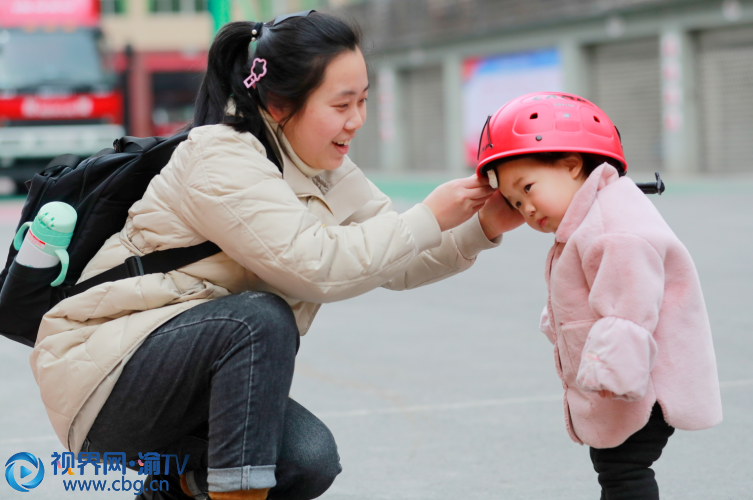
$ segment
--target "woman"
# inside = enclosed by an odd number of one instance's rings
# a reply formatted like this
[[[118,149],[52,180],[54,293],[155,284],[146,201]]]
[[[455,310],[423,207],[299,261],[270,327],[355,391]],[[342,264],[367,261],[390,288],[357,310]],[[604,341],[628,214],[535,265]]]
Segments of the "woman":
[[[481,250],[498,246],[501,233],[520,224],[520,219],[486,183],[473,177],[443,184],[418,205],[398,216],[388,199],[347,159],[348,144],[365,120],[368,83],[358,30],[331,16],[311,11],[269,23],[231,23],[219,32],[209,52],[208,69],[197,100],[194,128],[131,211],[123,230],[109,239],[83,272],[82,281],[121,263],[128,257],[213,240],[224,252],[170,273],[147,275],[104,284],[62,302],[45,316],[31,362],[49,417],[62,443],[73,452],[125,452],[129,461],[149,452],[189,458],[179,479],[173,458],[150,478],[169,481],[170,491],[144,491],[141,498],[312,499],[324,493],[341,469],[334,439],[324,424],[288,397],[300,335],[305,335],[321,303],[347,299],[381,286],[401,290],[440,280],[469,268]],[[249,59],[249,43],[258,40],[253,60]]]

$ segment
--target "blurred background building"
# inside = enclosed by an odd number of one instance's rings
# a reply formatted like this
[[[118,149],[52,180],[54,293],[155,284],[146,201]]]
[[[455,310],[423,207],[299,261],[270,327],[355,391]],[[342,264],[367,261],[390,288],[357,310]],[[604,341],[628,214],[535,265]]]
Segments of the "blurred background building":
[[[368,122],[354,144],[352,155],[357,163],[389,170],[458,169],[475,161],[479,134],[486,117],[512,97],[530,91],[548,90],[573,92],[591,99],[608,113],[622,133],[626,155],[632,171],[721,172],[753,171],[753,27],[753,2],[732,0],[374,0],[341,9],[359,21],[368,37],[373,88]]]
[[[537,90],[567,91],[585,96],[606,110],[620,129],[631,171],[735,172],[753,169],[753,101],[749,96],[753,90],[753,0],[231,0],[211,4],[206,0],[103,0],[103,30],[109,43],[120,55],[129,43],[135,51],[131,81],[134,89],[130,128],[135,135],[168,132],[192,114],[191,100],[199,84],[215,18],[268,20],[280,14],[312,8],[337,12],[357,21],[365,32],[371,84],[368,121],[353,144],[351,157],[364,168],[388,171],[461,171],[474,162],[480,130],[487,116],[512,97]],[[119,56],[117,68],[123,69],[125,56]]]
[[[8,192],[8,172],[40,168],[50,157],[63,153],[92,154],[121,132],[142,136],[171,134],[190,120],[214,32],[230,20],[271,20],[277,15],[309,9],[334,12],[358,22],[363,30],[371,84],[368,120],[352,144],[351,156],[362,168],[392,173],[445,171],[460,174],[474,164],[479,134],[486,117],[510,99],[523,93],[543,90],[572,92],[589,98],[606,111],[620,129],[631,172],[737,172],[753,170],[753,41],[753,0],[0,0],[0,192]],[[16,180],[30,178],[25,170]]]

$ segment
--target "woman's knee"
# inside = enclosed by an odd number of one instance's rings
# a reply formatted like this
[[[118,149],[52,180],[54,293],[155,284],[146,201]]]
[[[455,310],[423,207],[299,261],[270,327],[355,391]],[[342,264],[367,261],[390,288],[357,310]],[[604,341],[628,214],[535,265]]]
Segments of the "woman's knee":
[[[306,482],[310,484],[317,484],[322,487],[321,494],[333,483],[336,477],[342,470],[339,455],[334,437],[329,429],[323,425],[305,442],[306,447],[301,450],[301,460],[298,461],[298,467],[301,474],[306,476]]]
[[[342,470],[336,448],[326,447],[311,449],[307,453],[296,456],[297,460],[278,461],[276,474],[277,480],[277,486],[270,494],[270,500],[277,498],[277,493],[285,493],[279,497],[288,500],[310,500],[320,496],[329,489]]]
[[[285,498],[312,499],[321,495],[330,487],[342,469],[335,439],[326,425],[302,406],[291,399],[288,403],[285,420],[285,427],[280,457],[277,466],[278,490],[287,492]]]
[[[314,460],[303,463],[298,463],[293,474],[293,486],[287,490],[288,494],[285,499],[306,500],[317,498],[326,492],[334,482],[337,476],[342,470],[339,459],[331,457],[320,457],[322,460]]]

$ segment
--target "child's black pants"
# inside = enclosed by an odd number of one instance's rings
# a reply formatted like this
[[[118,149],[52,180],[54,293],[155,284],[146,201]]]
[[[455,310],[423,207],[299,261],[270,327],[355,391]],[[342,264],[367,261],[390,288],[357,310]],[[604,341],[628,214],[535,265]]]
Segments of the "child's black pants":
[[[646,426],[632,435],[622,444],[614,448],[602,449],[590,448],[590,455],[602,489],[601,500],[659,500],[659,492],[653,471],[650,467],[659,457],[674,429],[665,422],[660,405],[656,403]]]

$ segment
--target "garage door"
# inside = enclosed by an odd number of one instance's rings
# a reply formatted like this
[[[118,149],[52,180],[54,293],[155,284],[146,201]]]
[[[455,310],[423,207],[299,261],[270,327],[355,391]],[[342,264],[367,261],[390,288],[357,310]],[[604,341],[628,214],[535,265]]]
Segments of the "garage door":
[[[407,168],[411,170],[442,170],[446,168],[445,140],[445,120],[442,71],[440,65],[414,69],[402,73],[403,83],[403,116],[406,138],[405,144],[406,152]]]
[[[625,155],[631,172],[652,172],[660,169],[662,165],[662,114],[659,45],[658,38],[651,38],[634,41],[613,43],[593,46],[590,51],[591,69],[590,98],[609,115],[621,133]]]
[[[753,89],[753,26],[739,28],[709,31],[700,34],[698,42],[699,56],[698,62],[700,89],[700,101],[701,131],[705,169],[709,171],[753,171],[753,100],[751,96]]]
[[[377,82],[377,75],[369,73],[369,91],[367,103],[367,118],[363,126],[358,131],[355,138],[351,143],[351,148],[348,155],[351,160],[360,168],[366,170],[374,170],[380,168],[380,148],[379,125],[379,104]]]

